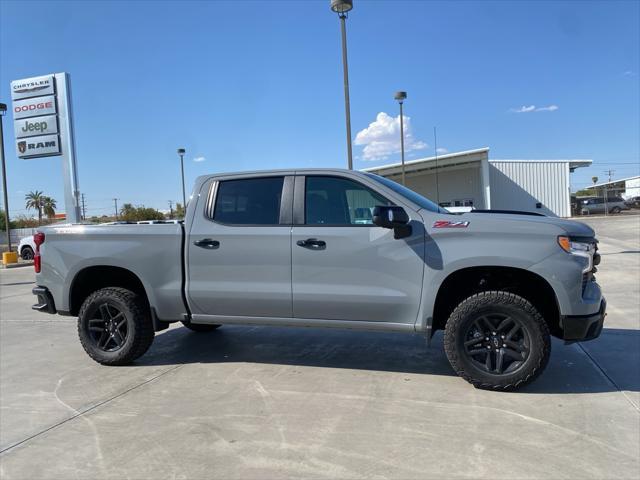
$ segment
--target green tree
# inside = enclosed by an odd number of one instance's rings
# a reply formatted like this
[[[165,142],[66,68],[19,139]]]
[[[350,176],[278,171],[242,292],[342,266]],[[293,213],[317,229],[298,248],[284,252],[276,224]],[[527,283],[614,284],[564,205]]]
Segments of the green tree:
[[[36,190],[32,191],[25,195],[25,206],[27,210],[33,209],[38,211],[38,225],[40,225],[42,221],[43,207],[43,192]]]
[[[176,203],[176,208],[174,217],[177,219],[183,219],[185,214],[184,208],[182,204],[180,203]]]
[[[120,217],[121,220],[130,221],[136,221],[136,208],[130,203],[126,203],[122,205],[122,206],[119,213]]]
[[[55,216],[55,210],[57,206],[56,200],[51,197],[47,196],[42,196],[42,206],[43,212],[49,219],[53,219]]]
[[[5,211],[4,210],[0,210],[0,231],[5,231],[6,229]],[[10,221],[9,228],[11,229],[16,228],[15,224],[16,223],[11,220]]]
[[[151,220],[161,220],[165,218],[163,214],[157,210],[153,208],[148,208],[143,206],[139,207],[134,207],[131,203],[127,203],[122,206],[120,213],[120,217],[122,220],[134,222],[138,221]]]

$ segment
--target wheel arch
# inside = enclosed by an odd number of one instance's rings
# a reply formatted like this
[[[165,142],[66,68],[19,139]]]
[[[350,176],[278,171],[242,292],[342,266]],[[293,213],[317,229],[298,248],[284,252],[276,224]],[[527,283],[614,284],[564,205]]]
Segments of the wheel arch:
[[[562,329],[560,323],[560,311],[557,296],[549,282],[538,274],[522,268],[503,266],[473,266],[459,269],[450,273],[440,285],[434,303],[432,325],[432,331],[444,329],[448,319],[454,308],[466,298],[476,293],[491,290],[500,290],[509,292],[519,295],[533,304],[545,320],[552,335],[558,337],[562,337]]]
[[[69,292],[69,313],[74,316],[77,315],[84,300],[95,291],[108,287],[120,287],[131,291],[141,296],[148,307],[150,306],[149,298],[143,283],[135,273],[123,267],[107,265],[96,265],[86,267],[77,272],[72,280]]]

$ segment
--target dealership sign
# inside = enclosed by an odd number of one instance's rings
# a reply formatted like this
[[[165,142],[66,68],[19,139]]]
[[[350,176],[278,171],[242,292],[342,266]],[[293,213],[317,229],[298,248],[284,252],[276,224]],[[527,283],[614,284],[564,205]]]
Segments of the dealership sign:
[[[46,76],[36,77],[12,82],[11,85],[12,99],[15,100],[37,96],[55,94],[54,85],[54,79],[53,75],[48,75]]]
[[[33,136],[49,134],[57,134],[58,132],[57,115],[50,115],[34,118],[28,118],[16,120],[14,122],[14,129],[16,133],[21,135],[21,137]]]
[[[48,75],[15,81],[11,82],[11,91],[13,102],[14,128],[16,140],[16,153],[19,158],[35,158],[62,154],[58,126],[58,114],[55,81],[55,75]],[[36,137],[25,141],[25,137]]]
[[[70,77],[66,72],[11,81],[11,91],[15,138],[15,150],[18,158],[29,159],[53,156],[61,156],[62,162],[67,219],[74,223],[79,222],[81,218],[78,199],[79,195],[71,103],[70,98]]]

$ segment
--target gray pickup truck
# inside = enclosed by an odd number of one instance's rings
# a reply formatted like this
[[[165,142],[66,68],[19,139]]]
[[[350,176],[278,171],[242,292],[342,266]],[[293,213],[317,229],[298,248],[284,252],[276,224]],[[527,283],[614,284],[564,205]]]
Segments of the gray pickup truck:
[[[167,328],[171,322],[181,322],[194,332],[207,332],[226,324],[276,325],[343,328],[420,334],[429,341],[436,330],[444,330],[444,348],[454,371],[478,388],[510,390],[532,381],[547,365],[552,335],[570,342],[596,338],[602,330],[606,304],[593,274],[600,259],[593,230],[582,223],[521,212],[472,212],[455,216],[420,195],[388,179],[372,174],[344,170],[312,169],[199,176],[186,211],[185,223],[150,225],[68,225],[43,228],[36,234],[36,311],[78,316],[78,334],[88,356],[105,365],[124,365],[143,355],[152,344],[155,332]]]

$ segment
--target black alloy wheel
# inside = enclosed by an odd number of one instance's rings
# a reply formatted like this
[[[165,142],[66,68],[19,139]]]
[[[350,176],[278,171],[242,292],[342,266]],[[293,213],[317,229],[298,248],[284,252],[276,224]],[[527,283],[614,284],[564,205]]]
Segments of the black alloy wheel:
[[[127,320],[123,312],[115,306],[108,303],[102,303],[95,311],[93,317],[95,317],[88,320],[88,325],[89,335],[97,348],[106,352],[113,352],[119,350],[125,344],[128,335]]]
[[[23,247],[20,253],[20,257],[21,256],[23,260],[33,260],[34,256],[34,252],[32,248],[30,246],[26,246],[24,247]]]
[[[522,322],[515,318],[501,313],[494,313],[481,315],[469,325],[465,334],[464,351],[468,358],[475,367],[489,374],[503,374],[514,373],[523,366],[528,357],[530,349],[530,341],[528,333]]]

